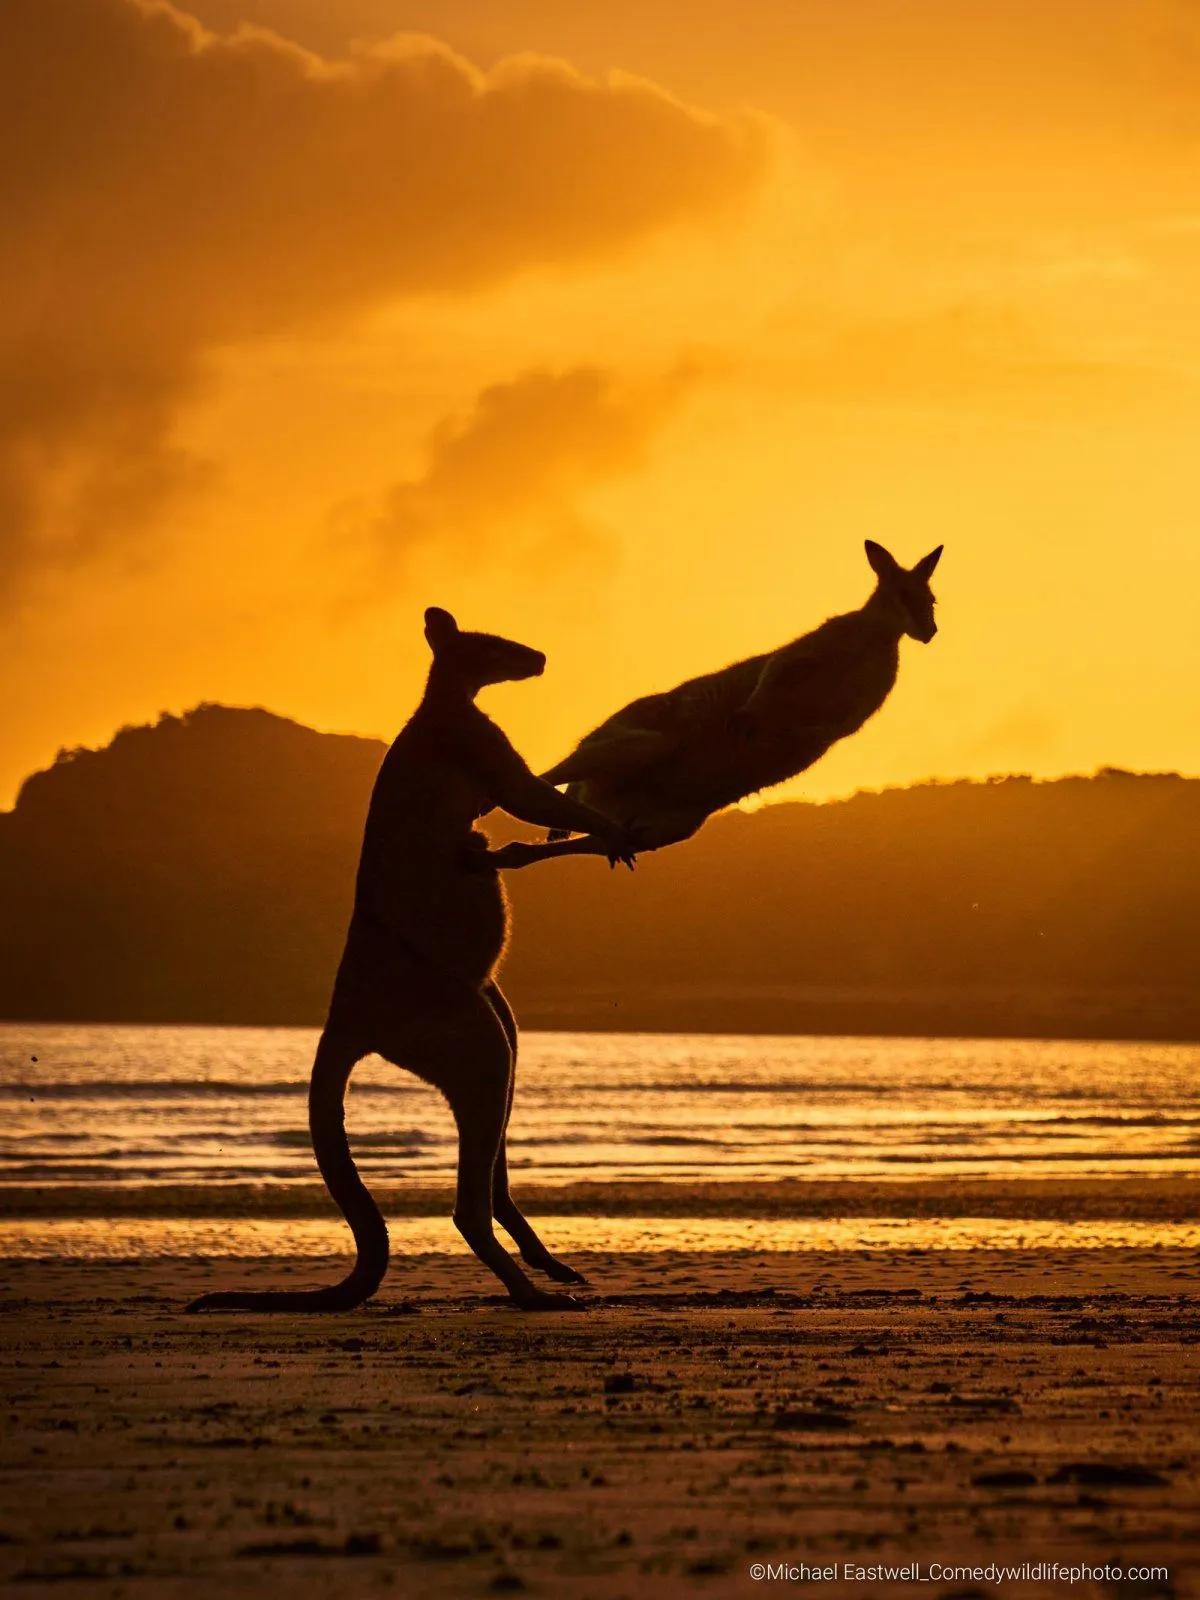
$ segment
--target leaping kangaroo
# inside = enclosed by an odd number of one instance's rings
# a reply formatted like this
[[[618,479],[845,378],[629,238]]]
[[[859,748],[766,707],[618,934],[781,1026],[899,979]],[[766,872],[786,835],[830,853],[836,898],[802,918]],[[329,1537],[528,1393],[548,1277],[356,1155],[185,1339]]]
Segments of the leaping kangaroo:
[[[837,741],[855,732],[883,705],[897,678],[901,636],[928,643],[937,633],[929,581],[943,551],[940,545],[906,571],[880,544],[866,540],[866,555],[878,583],[860,609],[830,618],[813,631],[780,648],[632,702],[587,735],[570,755],[542,775],[550,784],[567,784],[566,794],[636,828],[638,850],[656,849],[691,837],[713,812],[796,775],[811,765]],[[547,844],[524,846],[542,860],[580,843],[563,837],[569,831],[556,823]]]
[[[592,853],[633,864],[629,833],[583,802],[560,793],[530,770],[500,729],[474,703],[484,685],[539,676],[546,666],[543,653],[497,636],[461,630],[449,612],[432,607],[425,614],[425,635],[434,655],[423,699],[383,759],[368,810],[351,921],[309,1087],[309,1122],[318,1167],[354,1235],[358,1258],[347,1277],[330,1287],[294,1292],[218,1292],[200,1297],[188,1310],[333,1311],[354,1308],[375,1293],[387,1270],[389,1243],[385,1220],[355,1168],[345,1130],[344,1097],[354,1064],[371,1052],[410,1070],[443,1091],[456,1120],[460,1144],[454,1222],[474,1253],[493,1271],[522,1310],[578,1309],[572,1296],[537,1288],[494,1236],[493,1218],[506,1229],[526,1262],[560,1283],[583,1282],[581,1275],[548,1251],[509,1193],[505,1141],[515,1082],[518,1027],[494,976],[508,936],[507,901],[496,867],[527,865],[541,847],[514,845],[493,852],[474,821],[496,806],[529,823],[583,834],[569,842],[570,853]]]

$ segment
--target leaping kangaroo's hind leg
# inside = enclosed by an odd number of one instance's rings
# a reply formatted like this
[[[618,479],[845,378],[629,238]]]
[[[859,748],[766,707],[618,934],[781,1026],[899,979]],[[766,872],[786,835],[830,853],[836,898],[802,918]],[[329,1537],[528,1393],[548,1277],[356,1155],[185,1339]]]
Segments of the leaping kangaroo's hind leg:
[[[506,1133],[514,1096],[518,1046],[518,1030],[514,1014],[498,985],[490,982],[483,992],[498,1017],[510,1044],[512,1065],[509,1081],[504,1123],[505,1130],[502,1136],[493,1173],[492,1194],[492,1214],[517,1245],[523,1261],[560,1283],[586,1284],[588,1280],[573,1267],[557,1258],[549,1251],[512,1197],[509,1188],[506,1148]]]
[[[472,1250],[499,1278],[518,1307],[525,1310],[581,1310],[581,1304],[569,1295],[537,1288],[499,1242],[493,1232],[492,1203],[493,1178],[508,1113],[513,1058],[509,1040],[495,1010],[477,990],[467,990],[443,1038],[444,1057],[428,1075],[445,1093],[459,1129],[459,1154],[457,1190],[453,1221]]]

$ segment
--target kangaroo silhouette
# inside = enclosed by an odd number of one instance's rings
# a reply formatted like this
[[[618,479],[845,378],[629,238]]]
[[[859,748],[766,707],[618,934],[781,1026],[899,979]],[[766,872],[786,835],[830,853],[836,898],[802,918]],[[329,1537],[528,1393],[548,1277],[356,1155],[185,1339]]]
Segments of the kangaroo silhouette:
[[[635,828],[638,850],[656,849],[691,837],[713,812],[798,774],[816,761],[834,743],[858,730],[883,704],[897,679],[901,636],[928,643],[937,633],[929,581],[943,551],[940,545],[906,571],[883,546],[868,540],[864,549],[878,583],[860,609],[828,619],[815,630],[782,647],[630,703],[586,736],[572,753],[543,775],[551,784],[567,784],[567,795]],[[555,843],[525,847],[548,856],[579,842],[564,839],[569,830],[557,823],[547,837]]]
[[[494,976],[508,937],[508,907],[497,866],[522,866],[542,857],[518,846],[492,851],[474,821],[497,805],[524,822],[578,832],[574,853],[597,853],[633,865],[629,835],[605,816],[534,775],[497,725],[474,702],[484,685],[539,676],[546,665],[542,652],[490,634],[462,631],[449,611],[428,609],[424,633],[434,655],[423,699],[385,756],[369,804],[349,930],[309,1082],[309,1123],[317,1163],[332,1197],[350,1225],[358,1252],[353,1268],[340,1283],[310,1291],[214,1292],[195,1301],[187,1310],[334,1311],[356,1307],[375,1293],[387,1270],[389,1243],[385,1221],[354,1165],[345,1128],[344,1094],[354,1065],[371,1052],[413,1072],[442,1091],[456,1120],[460,1145],[454,1222],[468,1244],[524,1310],[579,1308],[573,1296],[536,1287],[496,1238],[493,1217],[511,1235],[525,1262],[562,1284],[586,1281],[546,1248],[509,1193],[505,1135],[514,1093],[518,1026]]]

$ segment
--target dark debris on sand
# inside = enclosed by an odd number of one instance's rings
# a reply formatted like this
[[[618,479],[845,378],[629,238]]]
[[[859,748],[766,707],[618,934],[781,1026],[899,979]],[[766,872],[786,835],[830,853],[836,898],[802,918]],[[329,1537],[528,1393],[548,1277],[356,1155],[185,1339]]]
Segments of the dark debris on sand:
[[[4,1385],[0,1594],[41,1596],[60,1583],[73,1597],[362,1596],[377,1592],[434,1597],[510,1592],[567,1599],[763,1593],[748,1577],[751,1562],[1001,1561],[1166,1562],[1170,1583],[1139,1594],[1196,1594],[1200,1570],[1200,1330],[1194,1256],[1092,1251],[1039,1263],[971,1260],[969,1300],[961,1257],[711,1259],[687,1269],[714,1286],[692,1294],[671,1286],[669,1263],[635,1272],[601,1259],[589,1271],[613,1292],[592,1294],[587,1315],[525,1318],[475,1292],[470,1262],[398,1263],[378,1302],[341,1318],[182,1317],[178,1310],[207,1278],[201,1264],[7,1263],[7,1314],[0,1323]],[[1134,1595],[1133,1588],[1005,1584],[1003,1595]],[[995,1588],[929,1585],[937,1600]]]

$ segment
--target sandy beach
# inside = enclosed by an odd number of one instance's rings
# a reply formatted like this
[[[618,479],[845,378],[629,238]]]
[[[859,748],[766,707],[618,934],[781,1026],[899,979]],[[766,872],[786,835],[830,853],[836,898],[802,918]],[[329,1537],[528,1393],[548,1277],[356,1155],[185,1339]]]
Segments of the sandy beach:
[[[1200,1600],[1200,0],[0,0],[0,1447],[0,1600],[740,1600],[807,1592],[859,1600]]]
[[[298,1285],[335,1275],[339,1260],[7,1260],[3,1294],[4,1431],[0,1574],[7,1594],[41,1596],[59,1583],[77,1596],[397,1595],[439,1597],[509,1592],[615,1600],[669,1594],[749,1595],[788,1586],[853,1594],[912,1593],[912,1579],[878,1577],[870,1568],[917,1563],[932,1595],[1184,1595],[1200,1593],[1200,1313],[1200,1258],[1194,1249],[957,1250],[591,1253],[577,1259],[592,1281],[583,1313],[524,1318],[510,1309],[467,1253],[405,1256],[397,1227],[397,1256],[380,1296],[358,1313],[334,1318],[183,1316],[188,1298],[218,1284]],[[1055,1563],[1110,1569],[1108,1578],[1031,1575],[998,1582],[989,1564]],[[1146,1183],[1143,1210],[1189,1208]],[[1157,1566],[1170,1575],[1114,1580],[1112,1570]],[[806,1574],[834,1567],[836,1583]]]

